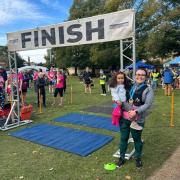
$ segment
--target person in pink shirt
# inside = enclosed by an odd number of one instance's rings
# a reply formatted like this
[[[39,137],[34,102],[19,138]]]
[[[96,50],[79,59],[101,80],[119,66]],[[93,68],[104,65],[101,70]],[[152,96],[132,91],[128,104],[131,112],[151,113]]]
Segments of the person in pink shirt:
[[[34,86],[34,90],[37,94],[37,81],[39,77],[39,72],[37,71],[35,71],[33,76]]]
[[[23,79],[23,75],[22,72],[20,72],[17,74],[16,75],[15,70],[13,70],[11,75],[9,75],[8,79],[8,83],[6,87],[10,87],[7,89],[6,88],[6,92],[9,91],[9,93],[10,93],[12,89],[11,88],[11,82],[14,84],[12,88],[13,88],[14,95],[13,98],[16,99],[17,99],[17,90],[19,94],[20,102],[22,102],[21,99],[21,92]],[[18,84],[18,90],[17,89],[17,82]]]
[[[61,71],[57,70],[57,82],[55,88],[54,97],[54,101],[52,105],[55,105],[56,103],[56,98],[59,92],[60,98],[59,106],[62,106],[63,102],[63,95],[64,81],[64,77]]]
[[[49,93],[52,93],[53,95],[54,89],[55,82],[54,84],[55,77],[55,73],[53,69],[53,67],[51,67],[49,72],[48,73],[49,89]]]

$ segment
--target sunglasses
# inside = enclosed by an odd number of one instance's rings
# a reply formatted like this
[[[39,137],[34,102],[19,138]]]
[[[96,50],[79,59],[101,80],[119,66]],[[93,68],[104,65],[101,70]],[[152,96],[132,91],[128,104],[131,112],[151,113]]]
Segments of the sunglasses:
[[[141,76],[145,77],[147,75],[145,74],[136,74],[136,76]]]

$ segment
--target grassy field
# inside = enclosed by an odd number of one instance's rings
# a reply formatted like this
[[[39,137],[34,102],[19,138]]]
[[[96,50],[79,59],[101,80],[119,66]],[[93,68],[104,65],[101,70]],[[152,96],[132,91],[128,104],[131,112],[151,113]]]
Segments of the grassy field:
[[[53,118],[63,115],[69,112],[82,112],[83,109],[89,106],[106,103],[111,101],[111,96],[100,96],[100,88],[97,80],[95,80],[95,86],[92,91],[92,94],[84,94],[84,90],[83,86],[76,77],[68,77],[68,83],[67,92],[64,98],[64,107],[52,107],[51,104],[54,98],[47,91],[47,107],[42,114],[38,114],[37,104],[35,104],[36,98],[32,89],[28,95],[28,102],[34,104],[34,109],[32,117],[33,125],[37,123],[49,123],[57,125],[90,131],[113,136],[114,140],[94,153],[86,157],[82,157],[69,153],[29,142],[9,136],[8,133],[12,132],[25,127],[21,127],[7,132],[0,132],[0,180],[14,180],[18,179],[31,180],[77,180],[81,179],[100,180],[112,180],[127,179],[124,177],[129,176],[134,180],[142,180],[152,175],[154,171],[158,170],[180,144],[180,91],[175,91],[175,127],[169,127],[170,113],[170,107],[171,97],[167,97],[163,96],[163,92],[160,88],[155,94],[155,100],[150,114],[146,120],[145,128],[143,132],[144,146],[143,153],[143,170],[136,170],[134,160],[128,161],[122,169],[117,169],[114,171],[106,171],[103,167],[106,163],[118,160],[111,155],[117,150],[119,142],[119,133],[112,132],[104,130],[73,125],[62,123],[51,122]],[[73,105],[70,104],[70,83],[73,87]]]

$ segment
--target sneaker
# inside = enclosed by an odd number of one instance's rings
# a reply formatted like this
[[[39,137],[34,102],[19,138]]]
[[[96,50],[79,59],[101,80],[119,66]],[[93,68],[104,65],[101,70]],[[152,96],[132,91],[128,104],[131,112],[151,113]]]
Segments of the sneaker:
[[[120,168],[125,164],[125,160],[121,158],[119,158],[119,160],[117,164],[117,167]]]
[[[138,125],[139,124],[135,121],[132,121],[130,127],[131,128],[137,130],[142,130],[144,128],[142,126]]]
[[[143,165],[141,159],[137,158],[139,159],[136,159],[136,167],[139,169],[141,169]]]

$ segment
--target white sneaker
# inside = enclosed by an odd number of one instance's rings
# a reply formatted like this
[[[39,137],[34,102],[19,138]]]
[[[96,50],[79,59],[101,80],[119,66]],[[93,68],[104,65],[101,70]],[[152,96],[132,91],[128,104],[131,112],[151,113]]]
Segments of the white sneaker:
[[[144,128],[142,126],[138,125],[139,124],[135,121],[132,121],[130,127],[131,128],[137,130],[142,130]]]

